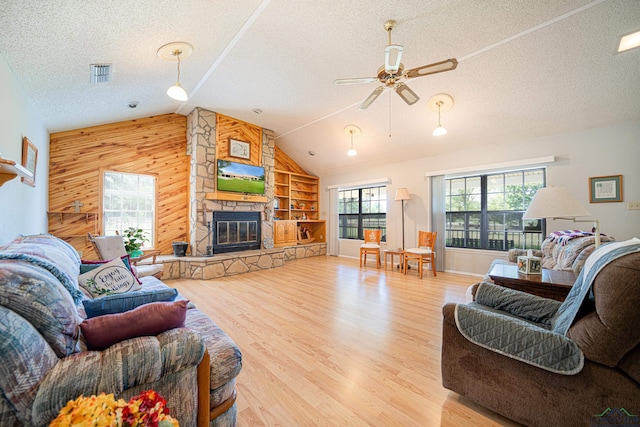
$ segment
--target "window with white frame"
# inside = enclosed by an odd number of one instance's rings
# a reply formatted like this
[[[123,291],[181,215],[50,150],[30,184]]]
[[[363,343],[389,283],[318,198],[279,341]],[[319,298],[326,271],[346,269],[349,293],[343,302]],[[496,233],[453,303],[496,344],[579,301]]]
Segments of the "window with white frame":
[[[112,235],[117,232],[122,235],[124,230],[130,227],[142,229],[145,236],[150,240],[144,243],[143,248],[152,248],[155,244],[155,234],[156,177],[154,175],[113,172],[104,172],[103,181],[103,234]]]
[[[545,220],[523,220],[523,215],[537,190],[545,185],[545,168],[533,169],[492,173],[446,179],[445,195],[446,217],[445,229],[446,235],[446,247],[452,247],[506,251],[512,248],[531,249],[539,249],[545,234]]]
[[[363,229],[382,229],[382,241],[386,241],[386,222],[387,200],[386,186],[378,186],[376,187],[359,188],[344,190],[339,190],[339,238],[346,239],[353,239],[364,240]]]

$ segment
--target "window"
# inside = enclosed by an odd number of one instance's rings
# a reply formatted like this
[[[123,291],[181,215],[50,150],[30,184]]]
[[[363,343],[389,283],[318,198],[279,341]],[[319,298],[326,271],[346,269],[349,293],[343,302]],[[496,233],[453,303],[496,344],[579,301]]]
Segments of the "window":
[[[374,187],[344,190],[339,190],[339,238],[348,239],[355,239],[364,240],[363,229],[382,229],[382,241],[386,241],[386,209],[387,205],[386,186],[380,187]]]
[[[149,241],[144,243],[143,248],[152,248],[156,242],[154,233],[155,227],[156,182],[155,176],[151,175],[110,172],[105,172],[103,182],[103,231],[105,235],[113,235],[117,232],[121,234],[129,227],[141,228]]]
[[[446,217],[445,230],[447,247],[453,247],[507,251],[512,248],[539,249],[545,232],[545,220],[523,220],[522,217],[538,188],[545,187],[545,169],[536,169],[495,173],[483,175],[446,179],[445,201]]]

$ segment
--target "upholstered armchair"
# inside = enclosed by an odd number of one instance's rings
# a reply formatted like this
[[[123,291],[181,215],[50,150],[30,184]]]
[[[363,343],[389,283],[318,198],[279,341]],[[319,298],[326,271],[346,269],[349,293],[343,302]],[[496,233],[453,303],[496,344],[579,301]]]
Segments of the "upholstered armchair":
[[[102,260],[111,260],[115,258],[127,255],[123,239],[121,235],[105,236],[95,236],[88,232],[88,239],[92,245],[98,257]],[[140,257],[131,258],[131,262],[135,265],[136,273],[139,277],[154,276],[160,279],[163,273],[164,267],[163,263],[156,263],[156,258],[161,251],[153,250],[144,252]],[[139,263],[139,262],[147,259],[151,262]]]
[[[591,255],[595,260],[589,260],[565,302],[554,301],[487,283],[476,285],[473,290],[474,302],[467,304],[446,304],[443,308],[442,375],[444,386],[502,415],[529,426],[574,425],[601,425],[612,409],[617,414],[640,414],[640,406],[640,274],[640,239],[633,240],[605,245]],[[613,251],[621,248],[627,252],[622,255]],[[599,264],[605,255],[610,258]]]

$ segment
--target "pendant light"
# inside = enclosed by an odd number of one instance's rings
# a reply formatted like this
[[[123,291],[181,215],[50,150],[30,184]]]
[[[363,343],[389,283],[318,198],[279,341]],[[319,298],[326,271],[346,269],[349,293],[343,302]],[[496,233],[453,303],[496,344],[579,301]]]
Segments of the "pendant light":
[[[445,111],[449,111],[453,106],[453,98],[447,94],[442,93],[432,96],[428,102],[429,108],[433,111],[438,113],[438,127],[435,128],[432,134],[434,136],[442,136],[447,134],[447,130],[442,126],[441,121],[441,112]]]
[[[350,148],[347,153],[348,156],[356,156],[358,152],[354,149],[353,144],[353,139],[354,135],[357,136],[361,134],[361,129],[358,127],[354,125],[347,125],[344,129],[345,133],[349,134],[351,139],[351,143]]]
[[[181,60],[186,58],[193,52],[193,46],[185,42],[173,42],[162,46],[157,53],[160,58],[167,60],[177,60],[177,82],[166,91],[167,95],[173,99],[180,101],[188,101],[188,95],[180,83],[180,70]]]

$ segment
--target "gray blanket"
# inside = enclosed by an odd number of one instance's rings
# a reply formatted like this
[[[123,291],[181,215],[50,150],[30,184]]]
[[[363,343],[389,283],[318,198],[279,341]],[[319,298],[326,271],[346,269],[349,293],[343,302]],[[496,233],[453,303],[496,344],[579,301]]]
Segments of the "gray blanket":
[[[455,315],[456,324],[463,336],[477,345],[534,366],[559,374],[572,375],[581,371],[584,364],[584,355],[578,346],[571,340],[562,334],[550,330],[553,317],[558,310],[560,302],[531,295],[483,282],[476,291],[476,302],[465,305],[457,304]]]
[[[640,239],[634,238],[629,240],[605,244],[597,249],[587,260],[584,267],[562,305],[560,306],[556,315],[552,322],[554,331],[561,334],[566,335],[578,312],[583,303],[590,293],[592,284],[598,274],[604,267],[617,258],[640,251]]]

